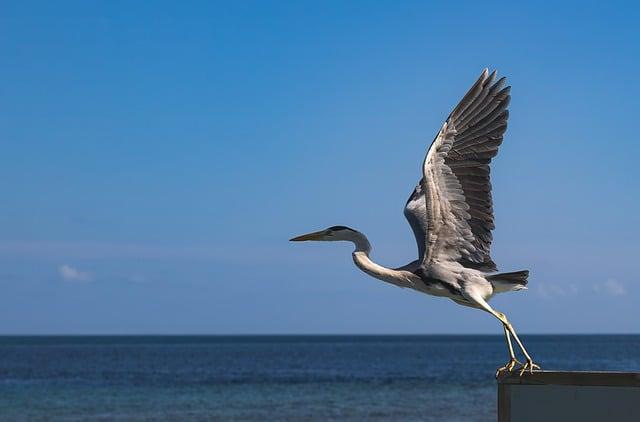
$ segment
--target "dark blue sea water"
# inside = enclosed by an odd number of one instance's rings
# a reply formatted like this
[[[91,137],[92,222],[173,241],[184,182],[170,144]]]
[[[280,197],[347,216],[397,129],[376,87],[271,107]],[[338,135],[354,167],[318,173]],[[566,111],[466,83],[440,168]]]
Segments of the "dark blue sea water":
[[[154,420],[292,420],[383,420],[492,421],[496,419],[496,388],[493,371],[506,361],[506,345],[500,336],[108,336],[0,337],[0,420]],[[523,340],[536,360],[546,369],[583,370],[640,370],[640,336],[543,336],[523,336]]]

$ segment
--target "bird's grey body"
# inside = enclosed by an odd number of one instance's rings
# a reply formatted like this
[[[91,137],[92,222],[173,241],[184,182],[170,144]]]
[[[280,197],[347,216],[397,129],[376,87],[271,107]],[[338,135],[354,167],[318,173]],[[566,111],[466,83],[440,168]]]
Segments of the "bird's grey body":
[[[355,250],[353,254],[354,263],[367,274],[386,282],[405,288],[410,288],[420,292],[435,296],[446,297],[459,303],[474,306],[467,298],[469,294],[468,290],[471,289],[487,301],[495,294],[503,291],[498,283],[495,284],[486,279],[486,274],[478,270],[464,267],[456,262],[434,262],[424,270],[418,261],[414,261],[402,267],[394,269],[389,269],[382,267],[371,268],[372,263],[367,253]]]
[[[479,78],[447,118],[430,146],[422,165],[422,176],[405,205],[404,214],[414,233],[418,249],[418,259],[402,267],[393,269],[376,264],[370,258],[371,245],[364,234],[344,226],[334,226],[322,231],[297,237],[291,240],[351,241],[355,246],[353,257],[355,265],[371,276],[400,287],[413,289],[427,294],[449,298],[459,304],[488,311],[502,322],[510,354],[510,361],[503,369],[512,370],[516,362],[510,338],[514,337],[527,359],[521,370],[539,368],[533,362],[505,315],[492,309],[487,302],[497,293],[526,289],[528,270],[500,274],[490,254],[494,221],[489,166],[503,140],[509,114],[510,87],[505,87],[505,77],[496,81],[496,74],[485,69]]]

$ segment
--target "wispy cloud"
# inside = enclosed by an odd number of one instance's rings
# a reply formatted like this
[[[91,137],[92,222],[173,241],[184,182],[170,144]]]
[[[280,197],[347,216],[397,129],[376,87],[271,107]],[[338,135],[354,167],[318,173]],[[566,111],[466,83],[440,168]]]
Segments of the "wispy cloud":
[[[149,278],[147,276],[140,274],[135,274],[128,277],[128,280],[134,283],[145,284],[150,282]]]
[[[291,253],[294,246],[283,240],[271,240],[248,244],[237,241],[231,245],[226,242],[222,247],[220,240],[213,244],[147,244],[87,242],[60,242],[0,241],[0,259],[11,259],[15,257],[29,257],[65,262],[98,259],[117,259],[184,260],[205,261],[211,263],[223,263],[231,265],[246,265],[246,256],[251,254],[251,259],[254,264],[262,263],[272,265],[276,263],[289,264],[291,260]],[[307,261],[315,264],[326,261],[321,254],[302,254],[296,258],[297,262]]]
[[[603,282],[604,283],[594,284],[594,290],[598,293],[602,293],[607,294],[613,296],[619,296],[626,295],[627,291],[625,287],[622,283],[617,280],[610,278]]]
[[[0,257],[25,256],[30,256],[49,259],[56,258],[61,260],[72,259],[113,258],[160,259],[201,259],[205,260],[234,258],[242,255],[239,250],[214,246],[182,245],[133,244],[123,243],[75,242],[0,242]],[[260,252],[268,252],[266,245]]]
[[[58,272],[63,281],[70,282],[88,282],[93,280],[93,276],[90,272],[81,271],[67,264],[63,264],[58,267]]]
[[[563,283],[537,283],[537,293],[541,296],[547,298],[557,297],[570,295],[574,295],[578,293],[580,289],[577,284],[571,283]]]

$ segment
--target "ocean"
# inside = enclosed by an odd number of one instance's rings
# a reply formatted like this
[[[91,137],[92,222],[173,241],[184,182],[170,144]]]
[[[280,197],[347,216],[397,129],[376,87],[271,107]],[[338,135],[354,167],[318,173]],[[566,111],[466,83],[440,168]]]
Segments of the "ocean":
[[[405,335],[397,336],[0,336],[0,421],[101,421],[184,421],[191,420],[292,421],[311,420],[496,421],[496,396],[495,369],[508,361],[503,336]],[[523,335],[522,339],[535,360],[546,369],[577,370],[640,370],[640,335]]]

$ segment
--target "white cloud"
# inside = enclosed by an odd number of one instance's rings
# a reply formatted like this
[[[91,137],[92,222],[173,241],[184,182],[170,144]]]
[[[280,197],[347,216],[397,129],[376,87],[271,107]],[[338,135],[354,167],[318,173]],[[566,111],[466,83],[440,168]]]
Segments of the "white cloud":
[[[81,271],[66,264],[64,264],[58,267],[58,272],[60,276],[64,281],[71,282],[87,282],[92,281],[93,277],[92,273]]]
[[[594,285],[594,290],[598,293],[604,293],[613,296],[621,296],[627,293],[625,286],[620,282],[614,279],[608,279],[602,283]]]
[[[540,296],[547,298],[558,296],[564,296],[566,293],[563,288],[555,284],[541,283],[537,283],[537,291]]]
[[[129,277],[129,281],[133,282],[134,283],[138,283],[145,284],[143,283],[148,283],[151,281],[144,275],[139,274],[135,274]]]
[[[580,289],[577,284],[573,283],[547,283],[539,282],[535,284],[537,289],[536,290],[539,295],[545,298],[548,298],[571,295],[577,295]]]

